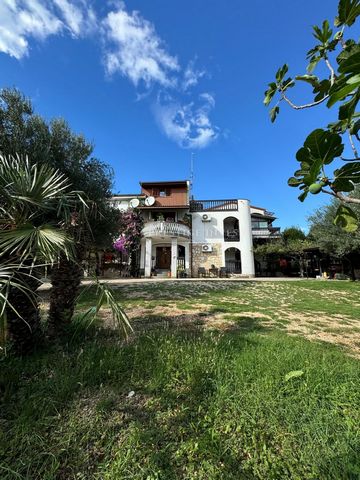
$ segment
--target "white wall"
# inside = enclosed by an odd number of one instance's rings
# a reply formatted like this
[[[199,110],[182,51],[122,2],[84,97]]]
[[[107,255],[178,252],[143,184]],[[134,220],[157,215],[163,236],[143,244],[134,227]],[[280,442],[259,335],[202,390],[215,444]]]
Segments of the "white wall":
[[[238,211],[200,212],[196,212],[192,213],[192,237],[193,243],[198,243],[205,244],[220,243],[222,248],[223,264],[225,266],[225,249],[233,247],[238,248],[241,253],[242,274],[253,276],[255,273],[253,253],[252,235],[251,222],[250,205],[248,200],[238,200]],[[224,242],[224,219],[228,217],[233,217],[237,219],[239,223],[240,238],[240,242]],[[202,216],[205,212],[209,215],[211,221],[205,222],[202,221]]]

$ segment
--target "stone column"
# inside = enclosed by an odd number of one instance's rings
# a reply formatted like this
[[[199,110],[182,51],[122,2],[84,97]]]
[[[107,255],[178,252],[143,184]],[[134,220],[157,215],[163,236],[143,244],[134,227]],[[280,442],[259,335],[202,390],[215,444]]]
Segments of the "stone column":
[[[185,269],[188,274],[190,271],[190,244],[191,243],[187,242],[185,244]]]
[[[254,277],[255,275],[255,270],[253,250],[252,228],[251,224],[251,220],[250,205],[248,200],[238,200],[239,216],[240,242],[241,258],[241,262],[242,274],[247,276]]]
[[[177,272],[177,268],[178,248],[178,242],[177,237],[172,237],[171,240],[171,276],[172,278],[176,278]]]
[[[141,269],[145,269],[145,240],[143,239],[141,240],[140,253],[140,267]]]
[[[152,238],[146,238],[145,245],[145,277],[151,277],[152,259]]]

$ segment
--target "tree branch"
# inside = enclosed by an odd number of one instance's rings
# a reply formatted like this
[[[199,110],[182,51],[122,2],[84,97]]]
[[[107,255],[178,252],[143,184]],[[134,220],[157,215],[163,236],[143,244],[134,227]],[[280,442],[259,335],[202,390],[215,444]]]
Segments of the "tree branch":
[[[300,110],[309,108],[313,107],[322,103],[329,98],[329,95],[324,96],[321,100],[307,104],[301,105],[296,105],[286,96],[284,92],[280,91],[281,97],[284,100],[294,109],[296,110]]]
[[[339,192],[330,191],[323,189],[321,189],[322,192],[333,196],[343,202],[346,203],[360,204],[360,198],[356,198],[347,196]]]
[[[352,138],[352,136],[349,129],[348,128],[348,133],[349,139],[351,146],[351,147],[356,158],[358,159],[358,153]]]
[[[335,81],[336,75],[335,77],[335,72],[333,68],[328,59],[329,58],[325,58],[325,62],[327,66],[330,71],[331,76],[330,79],[331,86],[333,86],[333,85]]]

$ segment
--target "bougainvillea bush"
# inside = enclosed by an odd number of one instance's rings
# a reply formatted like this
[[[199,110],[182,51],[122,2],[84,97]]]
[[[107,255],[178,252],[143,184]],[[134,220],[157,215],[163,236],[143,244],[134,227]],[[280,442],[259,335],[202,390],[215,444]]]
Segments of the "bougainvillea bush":
[[[141,234],[144,222],[139,211],[134,210],[131,210],[124,212],[119,213],[119,236],[113,244],[114,249],[123,254],[127,254],[130,258],[131,272],[134,276],[136,269],[136,256],[140,248]]]

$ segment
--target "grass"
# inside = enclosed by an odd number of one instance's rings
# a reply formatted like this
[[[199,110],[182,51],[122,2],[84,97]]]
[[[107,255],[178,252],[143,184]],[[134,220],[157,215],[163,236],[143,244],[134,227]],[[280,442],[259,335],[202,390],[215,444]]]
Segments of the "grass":
[[[162,480],[183,479],[360,479],[360,366],[355,345],[340,339],[359,328],[359,285],[345,282],[322,283],[309,281],[274,284],[211,282],[150,284],[122,287],[117,290],[117,298],[123,302],[132,317],[136,333],[125,345],[104,316],[100,325],[72,337],[72,341],[43,351],[23,360],[10,357],[3,360],[0,369],[0,479]],[[79,303],[80,310],[91,305],[91,291]],[[303,330],[293,331],[296,317]],[[287,377],[291,371],[299,371],[299,376]],[[329,335],[334,341],[324,340]]]

